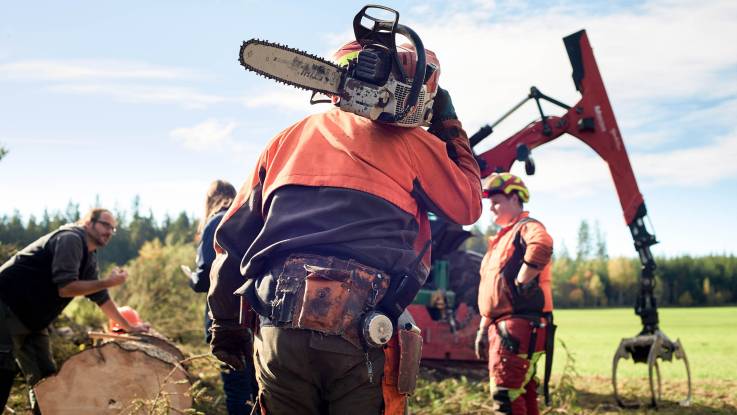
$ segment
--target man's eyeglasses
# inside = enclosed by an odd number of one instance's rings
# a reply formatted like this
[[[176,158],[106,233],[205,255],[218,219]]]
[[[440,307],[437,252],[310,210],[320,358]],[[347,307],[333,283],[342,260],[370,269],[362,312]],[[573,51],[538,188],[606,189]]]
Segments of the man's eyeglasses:
[[[114,235],[117,231],[117,228],[110,223],[106,221],[101,220],[97,220],[96,223],[99,223],[108,230],[112,232]]]

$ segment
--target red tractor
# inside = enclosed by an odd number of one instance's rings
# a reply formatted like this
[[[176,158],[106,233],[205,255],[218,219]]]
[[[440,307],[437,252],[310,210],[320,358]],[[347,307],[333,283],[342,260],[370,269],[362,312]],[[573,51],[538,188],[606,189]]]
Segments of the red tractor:
[[[634,310],[641,319],[643,329],[636,337],[622,340],[615,354],[612,371],[612,378],[615,398],[620,406],[628,406],[618,394],[616,373],[619,359],[631,357],[636,363],[647,363],[652,406],[656,406],[661,390],[658,360],[671,361],[674,356],[684,361],[688,376],[688,394],[682,404],[687,405],[691,398],[690,370],[683,347],[677,339],[674,343],[660,330],[656,301],[654,294],[656,264],[649,247],[658,242],[645,225],[647,210],[638,186],[597,65],[585,31],[582,30],[563,38],[573,69],[572,78],[581,98],[575,105],[569,106],[544,94],[533,86],[526,97],[494,123],[483,127],[470,138],[472,148],[488,136],[498,124],[529,100],[535,100],[541,118],[477,157],[483,178],[493,173],[509,171],[515,161],[524,162],[527,175],[535,174],[535,165],[530,153],[533,149],[566,134],[576,137],[589,146],[608,164],[623,212],[625,221],[630,230],[642,265],[639,291]],[[477,311],[477,299],[481,254],[457,249],[472,233],[433,217],[433,268],[427,284],[408,308],[421,329],[424,341],[422,358],[425,363],[436,365],[474,364],[480,362],[475,358],[473,344],[480,317]],[[561,116],[547,116],[543,111],[540,100],[548,101],[566,111]]]

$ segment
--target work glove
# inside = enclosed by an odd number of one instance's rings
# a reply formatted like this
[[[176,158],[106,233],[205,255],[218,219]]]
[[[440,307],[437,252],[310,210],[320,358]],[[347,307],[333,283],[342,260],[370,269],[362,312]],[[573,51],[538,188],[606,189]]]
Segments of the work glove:
[[[540,290],[539,283],[539,278],[536,276],[531,280],[526,283],[522,284],[516,278],[514,282],[515,287],[519,295],[524,298],[529,298],[534,296]]]
[[[434,98],[433,107],[433,116],[430,124],[437,122],[450,119],[458,119],[450,96],[447,90],[446,90],[438,86],[438,90]]]
[[[483,359],[488,351],[488,327],[479,327],[476,336],[474,345],[474,349],[477,359]]]
[[[457,117],[451,98],[447,90],[439,87],[434,99],[432,108],[433,114],[428,131],[436,136],[443,141],[447,141],[458,135],[458,131],[452,131],[443,127],[442,122],[446,120],[457,119]]]
[[[212,354],[220,361],[233,370],[244,370],[246,367],[246,359],[250,359],[249,351],[251,342],[250,334],[246,328],[235,323],[225,324],[214,321],[211,330],[212,337],[210,342]]]

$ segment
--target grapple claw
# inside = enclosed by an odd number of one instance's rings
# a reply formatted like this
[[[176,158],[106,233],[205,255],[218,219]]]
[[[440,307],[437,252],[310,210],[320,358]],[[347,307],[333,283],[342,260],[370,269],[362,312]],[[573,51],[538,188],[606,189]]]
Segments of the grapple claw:
[[[672,361],[674,356],[684,362],[686,370],[688,386],[686,398],[678,403],[682,406],[690,406],[692,394],[691,372],[685,351],[680,340],[672,341],[662,332],[658,330],[651,334],[641,334],[635,337],[622,339],[613,358],[612,369],[612,381],[615,400],[620,407],[627,408],[635,408],[641,405],[636,402],[625,402],[620,396],[617,383],[617,372],[619,360],[623,358],[632,358],[635,363],[648,363],[648,380],[650,392],[650,407],[657,408],[662,396],[662,385],[661,374],[658,360],[667,361]]]

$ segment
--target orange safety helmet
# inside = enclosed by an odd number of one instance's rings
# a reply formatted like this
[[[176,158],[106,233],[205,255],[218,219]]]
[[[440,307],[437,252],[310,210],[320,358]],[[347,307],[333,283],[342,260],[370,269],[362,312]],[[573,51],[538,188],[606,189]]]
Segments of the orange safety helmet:
[[[136,310],[128,306],[123,306],[118,308],[119,313],[121,314],[130,325],[135,325],[143,323],[139,315]],[[111,319],[109,319],[108,326],[110,332],[126,332],[118,323]]]
[[[426,87],[426,95],[425,102],[432,107],[432,100],[437,92],[440,73],[440,64],[438,59],[434,52],[425,48],[426,62],[427,67],[424,84]],[[414,47],[410,44],[397,45],[397,56],[408,79],[410,80],[414,77],[417,59],[417,55]],[[333,54],[332,59],[336,64],[343,66],[347,66],[349,61],[357,58],[358,54],[363,48],[358,41],[354,40],[343,45]]]
[[[494,173],[488,177],[484,189],[483,197],[489,197],[495,194],[504,194],[508,196],[512,194],[512,192],[516,192],[521,202],[526,203],[529,201],[529,191],[523,181],[517,176],[507,172],[503,173]]]

